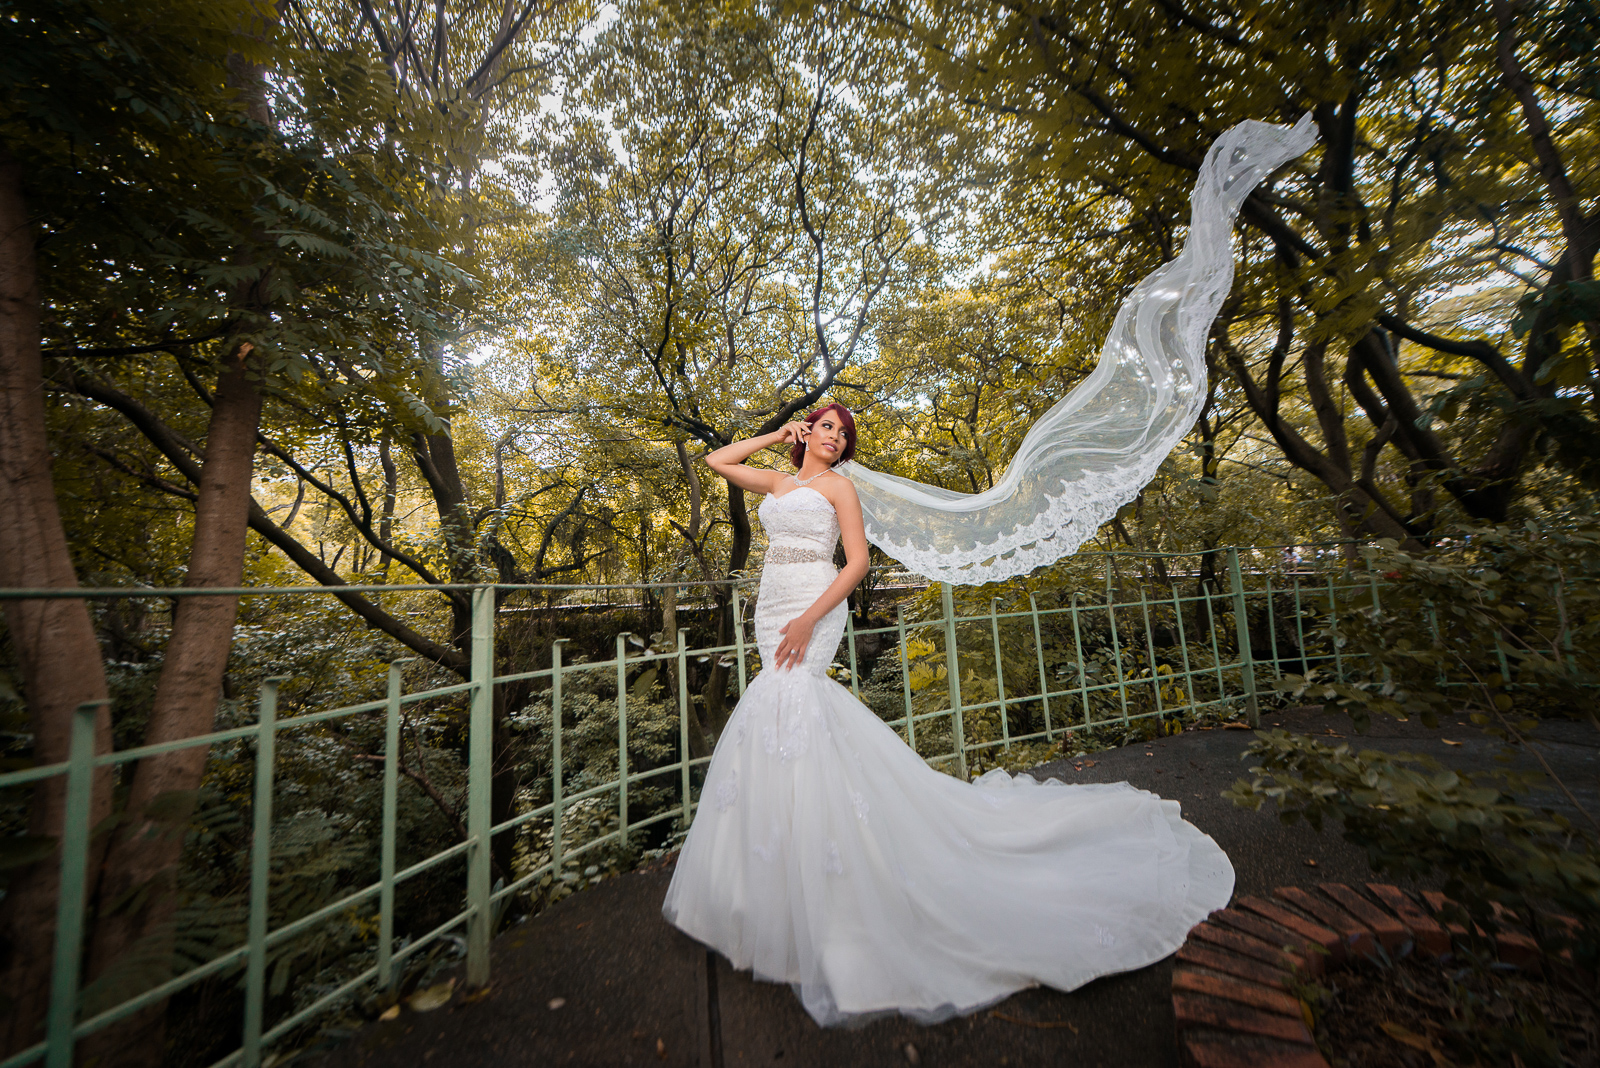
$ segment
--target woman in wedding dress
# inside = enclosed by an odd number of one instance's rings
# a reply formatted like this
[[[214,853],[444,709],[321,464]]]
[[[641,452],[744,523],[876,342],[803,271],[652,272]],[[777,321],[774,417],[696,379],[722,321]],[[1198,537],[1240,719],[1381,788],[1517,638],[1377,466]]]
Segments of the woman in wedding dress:
[[[763,669],[749,686],[716,745],[694,820],[662,908],[667,920],[762,980],[791,983],[815,1021],[828,1026],[897,1011],[929,1023],[979,1009],[1033,984],[1071,990],[1099,976],[1145,966],[1177,950],[1190,928],[1231,898],[1234,870],[1219,846],[1181,818],[1179,804],[1124,784],[1069,785],[994,771],[969,784],[932,769],[871,710],[826,675],[845,631],[846,597],[867,570],[867,540],[855,486],[831,467],[854,453],[854,423],[848,411],[834,404],[776,433],[727,445],[706,457],[711,468],[737,486],[767,495],[757,511],[769,538],[754,619]],[[746,466],[742,461],[773,445],[791,446],[797,474]],[[833,548],[842,539],[848,564],[836,573]]]
[[[828,1026],[897,1011],[927,1022],[974,1011],[1032,984],[1072,990],[1099,976],[1146,966],[1178,949],[1191,927],[1228,902],[1235,882],[1231,863],[1214,841],[1181,818],[1179,804],[1124,784],[1069,785],[996,771],[967,784],[931,768],[873,713],[825,674],[845,632],[847,594],[865,574],[869,539],[911,570],[936,580],[971,584],[1005,580],[1070,554],[1140,490],[1194,422],[1206,394],[1205,338],[1233,279],[1232,220],[1257,184],[1313,146],[1310,115],[1291,127],[1246,120],[1226,132],[1210,147],[1195,179],[1189,232],[1181,254],[1140,281],[1120,307],[1094,372],[1034,424],[1000,479],[983,493],[963,494],[871,470],[853,461],[856,428],[848,410],[833,404],[784,430],[717,449],[706,460],[731,483],[766,496],[757,512],[770,538],[754,618],[762,663],[719,740],[662,910],[669,921],[761,979],[791,983],[814,1020]],[[789,445],[794,474],[747,466],[743,461],[773,445]],[[841,539],[848,564],[836,573],[831,560]]]

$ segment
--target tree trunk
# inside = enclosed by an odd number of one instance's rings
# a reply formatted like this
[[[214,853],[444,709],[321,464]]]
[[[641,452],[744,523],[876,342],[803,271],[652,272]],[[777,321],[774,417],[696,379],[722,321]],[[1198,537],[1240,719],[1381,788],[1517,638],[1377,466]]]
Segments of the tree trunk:
[[[78,584],[54,491],[46,424],[39,330],[39,296],[33,239],[23,192],[21,168],[0,143],[0,405],[0,586],[70,588]],[[4,601],[5,622],[19,662],[37,764],[57,763],[67,758],[74,710],[81,703],[107,697],[103,659],[86,603],[79,600]],[[59,881],[59,853],[53,853],[14,875],[0,906],[0,987],[11,1001],[0,1021],[0,1057],[11,1055],[41,1039],[48,1006]],[[28,834],[60,838],[65,804],[65,781],[59,777],[41,782],[32,792]],[[110,815],[112,768],[96,771],[90,821],[94,826]],[[111,751],[110,714],[103,706],[96,718],[96,752]]]
[[[185,835],[205,769],[209,747],[197,746],[139,761],[133,772],[126,805],[128,821],[111,845],[97,896],[100,907],[90,946],[89,978],[110,988],[129,981],[142,988],[167,978],[174,934],[175,884]],[[237,587],[242,583],[256,440],[263,398],[246,376],[247,344],[227,361],[216,390],[197,494],[194,533],[184,586],[195,589]],[[237,596],[196,596],[179,599],[144,743],[155,744],[196,736],[212,729],[237,617]],[[163,1056],[164,1001],[84,1040],[85,1060],[99,1053],[107,1064],[159,1064]],[[156,960],[161,974],[133,976],[126,969]]]
[[[678,586],[669,584],[662,591],[662,645],[665,650],[676,652],[678,646]],[[709,756],[713,749],[705,735],[699,717],[691,706],[688,717],[689,757],[696,759]],[[673,658],[665,661],[667,681],[668,700],[675,705],[679,702],[680,687],[677,659]],[[674,569],[671,579],[675,580],[681,577],[681,569]]]
[[[91,987],[85,991],[85,1011],[96,1009],[96,997],[121,997],[128,988],[144,989],[170,977],[174,943],[175,883],[184,840],[207,760],[208,746],[196,746],[141,760],[132,770],[123,825],[111,841],[96,897],[97,913],[86,960]],[[184,585],[189,588],[228,588],[242,584],[244,554],[253,505],[252,481],[263,399],[250,380],[250,343],[237,343],[221,363],[196,492],[194,530]],[[148,745],[204,734],[212,730],[237,618],[237,596],[201,596],[179,598],[145,737]],[[165,1000],[83,1040],[80,1053],[86,1063],[155,1066],[164,1059]],[[238,52],[227,55],[228,79],[253,121],[270,127],[274,120],[266,98],[266,68]],[[240,304],[258,311],[265,309],[264,278],[256,278],[237,295]],[[245,29],[265,39],[270,9],[260,9]]]
[[[390,436],[386,431],[379,441],[379,459],[384,475],[384,488],[378,536],[387,544],[392,540],[394,514],[397,500],[398,472],[392,457]],[[387,582],[391,556],[386,552],[381,554],[378,567],[383,572],[383,581]]]
[[[730,579],[747,564],[752,540],[752,533],[746,508],[745,491],[729,482],[728,489],[728,509],[733,535],[728,572]],[[719,659],[712,663],[708,681],[702,692],[707,724],[715,735],[719,736],[730,714],[727,707],[729,670]],[[728,587],[717,590],[716,605],[716,645],[731,644],[738,621],[734,619],[732,591]]]

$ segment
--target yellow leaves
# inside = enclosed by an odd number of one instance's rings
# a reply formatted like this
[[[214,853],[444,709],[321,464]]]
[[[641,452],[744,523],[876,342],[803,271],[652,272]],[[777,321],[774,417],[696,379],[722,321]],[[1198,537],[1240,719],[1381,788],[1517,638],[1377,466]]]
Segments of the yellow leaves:
[[[1435,1044],[1431,1038],[1415,1033],[1397,1023],[1386,1021],[1379,1025],[1387,1035],[1403,1045],[1429,1054],[1437,1068],[1448,1068],[1453,1064]]]
[[[936,665],[925,663],[919,663],[911,666],[909,673],[910,686],[914,694],[932,683],[947,680],[947,669],[942,663]]]
[[[437,1010],[447,1004],[452,996],[457,981],[453,977],[445,982],[428,987],[412,995],[406,1003],[413,1011],[421,1013]]]

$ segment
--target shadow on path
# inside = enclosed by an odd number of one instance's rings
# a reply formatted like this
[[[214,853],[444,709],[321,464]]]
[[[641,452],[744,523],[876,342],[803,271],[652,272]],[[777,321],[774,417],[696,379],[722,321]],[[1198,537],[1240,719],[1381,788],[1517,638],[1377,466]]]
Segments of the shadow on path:
[[[1162,1068],[1178,1064],[1170,995],[1171,961],[1096,981],[1070,994],[1044,989],[1025,990],[990,1010],[927,1028],[903,1019],[881,1020],[856,1030],[818,1029],[787,987],[754,981],[663,922],[659,911],[670,871],[624,875],[574,896],[497,938],[492,951],[492,986],[481,996],[463,995],[443,1009],[370,1026],[323,1060],[324,1068],[514,1068],[518,1066],[785,1066],[925,1065],[931,1067],[1061,1064],[1082,1068]],[[1303,825],[1284,826],[1273,813],[1241,811],[1217,795],[1248,771],[1238,757],[1253,736],[1247,731],[1199,731],[1041,767],[1037,774],[1075,782],[1127,782],[1182,802],[1186,818],[1216,839],[1234,861],[1238,894],[1268,895],[1275,886],[1333,881],[1360,883],[1372,878],[1362,853],[1332,833],[1319,835]],[[1409,723],[1380,723],[1366,736],[1352,737],[1347,718],[1300,709],[1265,715],[1262,722],[1366,748],[1426,753],[1463,770],[1495,768],[1498,749],[1470,726],[1450,720],[1437,732]],[[1589,725],[1561,723],[1541,729],[1541,752],[1591,812],[1600,807],[1600,733]],[[1571,811],[1552,791],[1528,800]],[[1532,770],[1537,764],[1520,753],[1510,767]]]

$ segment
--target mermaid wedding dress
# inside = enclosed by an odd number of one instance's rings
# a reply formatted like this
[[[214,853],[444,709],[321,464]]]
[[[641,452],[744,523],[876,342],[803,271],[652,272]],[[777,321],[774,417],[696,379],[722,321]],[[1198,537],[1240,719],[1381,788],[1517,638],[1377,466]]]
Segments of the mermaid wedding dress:
[[[1071,990],[1101,975],[1143,967],[1177,950],[1191,927],[1228,902],[1235,882],[1232,865],[1214,841],[1181,818],[1179,804],[1124,784],[1071,785],[994,771],[968,784],[933,770],[878,716],[825,674],[843,637],[847,607],[843,602],[816,625],[802,665],[782,671],[767,666],[748,687],[714,749],[695,821],[683,846],[662,911],[670,922],[762,980],[792,983],[809,1015],[826,1027],[896,1011],[928,1023],[979,1009],[1033,984]],[[765,498],[757,512],[769,535],[754,621],[763,665],[773,664],[781,626],[811,606],[836,577],[831,561],[840,530],[833,508],[821,493],[808,487]]]

